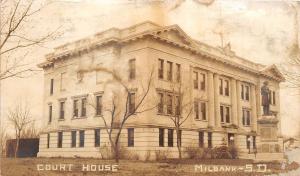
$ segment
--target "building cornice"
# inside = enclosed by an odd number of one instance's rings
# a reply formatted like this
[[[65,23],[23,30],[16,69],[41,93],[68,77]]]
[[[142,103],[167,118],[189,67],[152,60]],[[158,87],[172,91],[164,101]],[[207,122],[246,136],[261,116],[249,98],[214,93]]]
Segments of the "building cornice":
[[[283,77],[278,78],[274,76],[268,75],[262,72],[261,70],[266,67],[266,66],[252,62],[237,56],[230,56],[219,49],[200,42],[192,39],[186,34],[184,32],[179,26],[175,25],[161,27],[153,23],[148,22],[157,29],[145,29],[144,31],[129,35],[125,37],[122,37],[122,31],[127,30],[132,30],[139,25],[123,29],[113,28],[96,34],[92,37],[76,41],[72,43],[68,43],[56,48],[55,51],[45,56],[47,61],[37,65],[42,68],[54,66],[54,62],[72,57],[82,53],[88,52],[103,46],[115,44],[116,45],[124,45],[128,43],[149,37],[153,39],[191,52],[195,54],[232,67],[264,77],[278,81],[284,81]],[[162,32],[167,32],[169,31],[176,31],[179,36],[183,38],[185,42],[181,43],[167,38],[159,35]],[[148,23],[147,22],[140,24],[140,25]]]

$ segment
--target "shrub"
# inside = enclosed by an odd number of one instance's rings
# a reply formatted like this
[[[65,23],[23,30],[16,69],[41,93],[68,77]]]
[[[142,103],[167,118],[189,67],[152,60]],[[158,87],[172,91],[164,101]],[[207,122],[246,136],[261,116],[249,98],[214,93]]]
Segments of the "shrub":
[[[156,160],[159,160],[157,161],[162,160],[166,160],[168,157],[168,151],[164,151],[159,150],[155,151]]]
[[[236,159],[238,156],[238,151],[237,147],[233,146],[222,146],[218,147],[214,147],[216,148],[212,149],[211,154],[212,158],[221,159]]]
[[[203,148],[195,147],[187,147],[186,146],[185,151],[189,159],[201,159],[206,158],[206,153],[207,149]]]
[[[145,154],[145,161],[149,161],[151,156],[151,151],[149,150],[147,150]]]

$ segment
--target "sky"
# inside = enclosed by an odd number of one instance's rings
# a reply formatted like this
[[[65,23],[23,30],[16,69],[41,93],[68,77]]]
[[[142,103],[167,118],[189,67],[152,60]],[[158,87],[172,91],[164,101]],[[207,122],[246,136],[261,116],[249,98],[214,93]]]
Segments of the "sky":
[[[59,28],[61,35],[54,41],[49,42],[46,46],[31,48],[30,53],[26,61],[34,66],[41,62],[45,59],[44,55],[52,51],[56,46],[82,38],[107,29],[113,27],[123,28],[148,20],[161,25],[168,25],[177,24],[190,36],[195,39],[216,47],[221,45],[220,30],[224,35],[224,43],[230,43],[233,51],[238,55],[254,62],[265,64],[275,64],[280,67],[285,65],[288,60],[288,52],[290,47],[294,44],[296,31],[295,26],[295,21],[300,19],[295,18],[295,10],[286,2],[281,1],[219,0],[145,0],[113,0],[109,1],[101,0],[52,0],[50,5],[46,6],[30,23],[31,29],[25,31],[30,35],[34,35],[39,34]],[[9,79],[2,82],[1,93],[1,116],[3,124],[9,124],[5,120],[5,116],[9,107],[13,107],[18,101],[26,101],[30,103],[32,115],[36,120],[38,126],[42,120],[43,104],[43,73],[40,72],[29,78],[22,79],[16,78]],[[286,135],[295,135],[299,133],[300,120],[299,116],[300,112],[300,89],[287,88],[287,82],[281,85],[281,102],[282,132]],[[36,0],[37,4],[49,2],[51,0]],[[213,3],[207,5],[203,4],[210,1]]]

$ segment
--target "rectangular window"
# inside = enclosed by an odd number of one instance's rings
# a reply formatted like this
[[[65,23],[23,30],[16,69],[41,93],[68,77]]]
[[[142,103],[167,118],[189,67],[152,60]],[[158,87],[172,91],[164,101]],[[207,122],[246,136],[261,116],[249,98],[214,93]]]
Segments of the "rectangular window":
[[[222,95],[223,95],[223,79],[219,79],[219,94]]]
[[[99,147],[100,145],[100,129],[96,129],[94,130],[94,134],[95,142],[94,140],[95,147]]]
[[[60,90],[63,91],[65,90],[66,86],[66,73],[61,73],[61,78],[60,82],[61,80],[60,85]]]
[[[134,129],[132,128],[128,128],[128,147],[134,147]]]
[[[175,96],[175,115],[179,116],[180,114],[180,97],[179,96]]]
[[[79,133],[79,147],[84,147],[85,139],[85,131],[84,130],[80,130]]]
[[[225,80],[225,96],[229,96],[229,81],[227,80]]]
[[[241,99],[244,100],[245,98],[245,97],[244,94],[245,96],[244,86],[245,85],[241,85]]]
[[[253,140],[253,148],[256,149],[256,136],[252,136]]]
[[[212,132],[208,132],[208,148],[212,148]]]
[[[250,110],[248,109],[243,109],[242,116],[243,120],[242,118],[242,122],[244,126],[250,126],[251,121]]]
[[[273,95],[272,100],[273,101],[272,104],[275,105],[276,105],[276,95],[275,91],[273,91]]]
[[[168,129],[168,147],[173,147],[173,129]]]
[[[228,141],[228,146],[233,146],[234,144],[234,134],[232,133],[228,133],[227,137]]]
[[[85,98],[83,98],[81,104],[81,117],[85,117],[86,115],[86,103],[87,99]]]
[[[47,148],[50,148],[50,134],[48,132],[47,137]]]
[[[198,79],[198,73],[197,72],[193,72],[193,74],[194,80],[193,78],[194,82],[193,80],[194,84],[194,89],[198,89],[199,80]]]
[[[200,74],[201,76],[200,89],[204,91],[206,86],[206,75],[203,73]]]
[[[159,147],[164,147],[164,129],[163,128],[159,128]]]
[[[51,79],[50,82],[50,95],[53,95],[54,89],[54,79]]]
[[[71,147],[76,147],[76,135],[77,135],[76,131],[71,131]]]
[[[173,67],[173,63],[168,61],[167,62],[167,79],[168,81],[172,81],[173,68],[171,67]]]
[[[73,117],[77,118],[78,116],[78,100],[73,100]]]
[[[135,93],[129,93],[129,98],[128,96],[129,100],[128,102],[129,104],[128,108],[129,106],[129,113],[132,113],[130,114],[135,113],[135,107],[136,109],[135,104]]]
[[[167,114],[172,114],[173,106],[172,97],[173,96],[169,94],[168,96],[167,94]]]
[[[130,61],[129,59],[129,79],[131,80],[135,79],[136,75],[136,63],[135,65],[136,60],[135,59],[131,59]]]
[[[160,59],[158,59],[159,63],[158,72],[158,77],[159,79],[163,79],[164,77],[164,60]]]
[[[179,130],[178,133],[179,133],[178,136],[177,141],[177,145],[182,146],[182,130]]]
[[[245,100],[249,101],[250,91],[250,87],[249,86],[245,86],[246,89],[245,94]]]
[[[49,105],[49,121],[47,122],[51,123],[52,119],[52,105]]]
[[[201,118],[202,120],[206,120],[206,103],[205,102],[201,102]]]
[[[164,113],[163,109],[164,105],[164,94],[162,93],[158,93],[159,99],[158,109],[158,113],[163,114]]]
[[[63,134],[63,132],[58,132],[58,139],[57,146],[58,148],[62,148]]]
[[[203,131],[199,131],[199,147],[203,148],[204,146],[204,132]]]
[[[64,114],[65,110],[65,103],[66,102],[62,101],[60,103],[60,115],[59,119],[64,119],[64,116],[65,112]]]
[[[224,115],[224,106],[221,105],[220,108],[220,112],[221,122],[224,123],[225,122],[224,118],[225,120]]]
[[[250,136],[246,136],[246,141],[247,149],[250,149],[250,144],[251,146],[250,142],[251,140]]]
[[[97,97],[96,95],[96,115],[102,115],[102,96],[98,95]]]
[[[230,123],[230,108],[228,107],[226,107],[226,123]]]
[[[195,119],[199,119],[199,104],[196,100],[194,103],[194,105]]]
[[[181,65],[180,64],[176,64],[176,81],[179,82],[180,82],[181,78]]]

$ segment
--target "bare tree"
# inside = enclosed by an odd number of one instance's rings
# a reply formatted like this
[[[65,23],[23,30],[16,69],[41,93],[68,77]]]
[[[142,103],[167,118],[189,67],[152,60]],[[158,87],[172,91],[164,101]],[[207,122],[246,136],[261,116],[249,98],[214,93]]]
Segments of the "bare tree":
[[[33,121],[31,122],[27,125],[26,126],[21,134],[21,138],[38,138],[39,136],[39,131],[36,127],[34,122],[36,121]]]
[[[27,104],[18,103],[14,108],[8,110],[8,120],[13,126],[15,131],[16,143],[15,153],[15,157],[16,159],[19,148],[19,142],[23,132],[27,125],[28,125],[33,122],[33,121],[30,114],[30,110]]]
[[[5,153],[5,151],[6,145],[5,147],[7,139],[9,138],[7,132],[6,133],[6,129],[5,127],[1,127],[0,130],[0,141],[1,153],[0,157],[1,156]]]
[[[97,68],[93,69],[94,70],[110,74],[112,76],[112,80],[111,80],[106,83],[114,84],[118,86],[118,91],[113,91],[111,97],[111,106],[102,109],[109,114],[108,117],[104,116],[100,116],[104,124],[105,129],[108,135],[109,141],[112,151],[113,156],[117,163],[119,162],[120,154],[120,137],[123,129],[126,123],[130,118],[134,117],[138,114],[154,109],[157,106],[149,106],[145,108],[144,106],[146,98],[149,94],[152,83],[153,75],[153,69],[151,72],[145,86],[141,86],[141,91],[135,92],[131,87],[127,81],[123,79],[117,71],[98,66]],[[89,105],[95,109],[95,113],[97,110],[97,105],[92,102],[96,101],[88,101],[88,105]],[[91,69],[87,70],[80,70],[80,73],[86,72],[90,72]]]
[[[175,108],[173,109],[172,105],[173,103],[172,102],[168,103],[167,101],[167,111],[169,111],[172,113],[167,113],[168,115],[167,117],[171,120],[176,132],[177,142],[177,147],[179,155],[179,159],[183,158],[182,157],[181,135],[181,129],[184,123],[185,123],[192,113],[193,109],[193,101],[189,99],[189,95],[187,93],[189,92],[188,89],[183,88],[181,82],[178,83],[173,85],[172,84],[172,89],[171,93],[172,97],[172,101],[174,101]]]
[[[23,75],[27,75],[34,72],[39,71],[38,69],[29,67],[28,63],[24,62],[28,52],[23,51],[22,49],[28,49],[35,46],[42,46],[46,42],[55,39],[59,35],[58,28],[50,32],[46,32],[45,34],[38,34],[30,35],[29,31],[32,31],[34,28],[31,23],[39,14],[42,9],[50,4],[38,4],[37,5],[38,1],[30,0],[0,0],[0,80],[6,79],[12,77],[23,77]],[[11,55],[17,53],[18,56],[13,56]],[[4,62],[3,57],[7,60]]]

